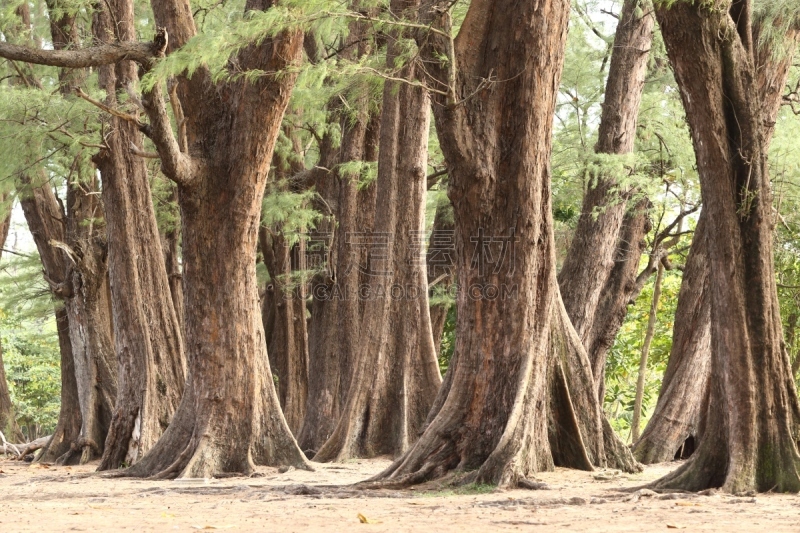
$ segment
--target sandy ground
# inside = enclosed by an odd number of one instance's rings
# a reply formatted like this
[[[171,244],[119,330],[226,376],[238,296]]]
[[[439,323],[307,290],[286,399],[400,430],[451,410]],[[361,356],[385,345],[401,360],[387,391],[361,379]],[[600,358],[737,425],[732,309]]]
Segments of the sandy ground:
[[[90,474],[95,466],[69,467],[43,467],[0,459],[0,532],[101,531],[181,531],[214,530],[283,532],[288,531],[412,531],[416,532],[529,531],[629,532],[682,530],[697,531],[800,532],[800,496],[771,494],[740,497],[721,494],[657,494],[646,491],[622,492],[652,480],[675,468],[676,464],[655,465],[638,475],[626,475],[611,471],[589,473],[560,469],[537,478],[548,487],[540,490],[487,491],[486,487],[459,489],[443,487],[420,487],[409,491],[357,490],[347,485],[365,479],[390,464],[387,460],[358,461],[328,465],[315,464],[315,472],[293,470],[283,473],[271,468],[260,468],[255,477],[214,480],[162,481],[105,478]]]

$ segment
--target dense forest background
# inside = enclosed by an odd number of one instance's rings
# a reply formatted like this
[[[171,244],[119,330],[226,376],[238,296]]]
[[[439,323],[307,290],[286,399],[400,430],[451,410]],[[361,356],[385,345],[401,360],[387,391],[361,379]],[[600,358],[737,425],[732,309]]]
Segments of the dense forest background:
[[[163,84],[173,103],[177,98],[174,77],[205,69],[216,83],[249,83],[265,71],[237,66],[230,57],[250,44],[272,37],[296,23],[306,32],[305,61],[289,68],[297,78],[278,133],[262,207],[256,272],[270,359],[274,367],[273,343],[280,343],[273,309],[284,294],[301,294],[305,305],[313,280],[331,273],[327,259],[335,246],[326,240],[334,227],[345,225],[336,209],[314,172],[324,171],[356,177],[353,198],[373,194],[378,178],[378,159],[367,142],[359,150],[350,146],[357,123],[379,114],[385,86],[405,76],[419,52],[409,39],[399,39],[391,50],[384,43],[403,26],[378,14],[383,2],[360,2],[358,11],[336,1],[283,2],[258,17],[245,17],[243,0],[199,0],[191,3],[198,36],[141,75],[144,90]],[[681,96],[658,24],[654,28],[647,64],[632,153],[608,155],[596,150],[614,44],[623,1],[574,0],[571,5],[563,71],[555,105],[551,166],[552,216],[558,269],[566,263],[588,192],[602,175],[615,175],[606,204],[589,214],[596,220],[618,205],[645,215],[648,223],[637,262],[638,284],[606,359],[602,408],[621,441],[631,445],[648,423],[656,405],[671,352],[679,295],[702,206],[698,166]],[[104,165],[93,153],[103,149],[110,132],[151,104],[139,102],[137,92],[118,84],[114,102],[107,100],[108,73],[90,67],[78,75],[19,61],[3,60],[0,66],[0,212],[9,227],[0,265],[0,342],[17,432],[8,421],[4,432],[25,443],[53,433],[59,421],[62,382],[56,309],[65,305],[57,295],[59,281],[42,277],[43,265],[20,202],[40,188],[51,190],[65,215],[72,211],[74,183],[86,194],[99,196],[106,182],[94,168]],[[782,92],[768,159],[773,198],[775,270],[783,333],[795,380],[800,379],[800,247],[800,63],[795,59]],[[2,40],[52,50],[51,26],[58,17],[69,20],[78,40],[64,49],[103,42],[96,28],[99,8],[83,0],[37,0],[23,3],[5,0],[0,8]],[[129,149],[144,165],[163,254],[179,321],[184,321],[178,304],[182,271],[181,216],[174,179],[165,176],[159,148],[146,135]],[[418,255],[435,250],[453,216],[448,193],[450,178],[434,120],[430,120],[425,169],[424,229],[418,237]],[[438,272],[432,254],[428,253],[431,316],[440,372],[446,377],[457,341],[455,294],[459,283],[450,264]],[[102,233],[114,221],[95,206],[61,242],[49,241],[71,257],[80,238],[89,239],[105,252],[111,248]],[[133,18],[134,40],[149,42],[158,31],[149,3],[137,1]],[[300,429],[286,408],[289,370],[272,368],[273,379],[293,433]],[[470,2],[454,2],[450,9],[451,32],[460,29]],[[166,110],[182,147],[187,143],[180,115],[184,111],[174,105]],[[315,312],[311,303],[293,312],[304,321]],[[429,83],[412,74],[404,84],[414,89]],[[778,1],[773,8],[784,16],[792,9]],[[314,337],[307,332],[302,350],[308,351]],[[645,1],[638,10],[652,10]],[[331,158],[334,151],[347,157]],[[383,214],[376,210],[375,225]]]

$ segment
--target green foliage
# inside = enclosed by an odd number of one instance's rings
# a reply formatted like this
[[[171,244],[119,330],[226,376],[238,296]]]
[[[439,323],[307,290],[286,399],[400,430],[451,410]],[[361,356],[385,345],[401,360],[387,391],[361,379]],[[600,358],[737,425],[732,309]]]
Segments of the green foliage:
[[[609,353],[606,368],[606,379],[605,410],[614,428],[624,437],[629,437],[641,351],[647,328],[653,293],[652,281],[646,287],[629,310],[624,323]],[[645,385],[642,414],[642,428],[645,425],[655,406],[672,345],[672,328],[682,276],[679,271],[665,272],[662,284],[662,292],[657,309],[657,318],[655,334],[650,348]]]

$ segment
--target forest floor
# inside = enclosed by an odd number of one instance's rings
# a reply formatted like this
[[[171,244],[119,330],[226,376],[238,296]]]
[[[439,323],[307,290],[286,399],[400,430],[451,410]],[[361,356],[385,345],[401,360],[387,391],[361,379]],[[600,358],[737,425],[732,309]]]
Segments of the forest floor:
[[[443,532],[528,531],[633,532],[674,530],[728,532],[737,531],[800,532],[800,496],[768,494],[740,497],[723,494],[657,494],[644,490],[632,490],[673,470],[678,463],[653,465],[637,476],[610,471],[584,472],[561,469],[537,477],[547,487],[540,490],[498,490],[477,486],[461,488],[426,486],[408,490],[358,490],[349,485],[382,471],[390,462],[386,460],[366,460],[335,464],[314,464],[315,472],[292,470],[280,474],[275,468],[260,468],[255,476],[215,480],[159,481],[105,478],[90,474],[96,466],[46,467],[0,459],[0,531],[11,533],[53,531],[180,531],[213,530],[285,532],[289,531],[430,531]]]

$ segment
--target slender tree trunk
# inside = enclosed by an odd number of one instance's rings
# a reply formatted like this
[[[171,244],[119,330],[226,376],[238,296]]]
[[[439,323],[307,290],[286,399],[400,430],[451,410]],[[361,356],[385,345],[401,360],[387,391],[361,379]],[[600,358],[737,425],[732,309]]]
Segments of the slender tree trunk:
[[[291,279],[292,272],[305,269],[303,264],[305,250],[302,245],[290,247],[280,230],[274,232],[262,226],[259,235],[260,246],[271,278],[272,293],[269,299],[271,328],[267,341],[270,367],[278,378],[276,387],[281,406],[288,425],[294,434],[298,434],[304,418],[308,393],[308,338],[306,316],[306,286]]]
[[[703,437],[696,452],[684,466],[657,482],[656,486],[698,490],[716,486],[735,493],[749,491],[800,491],[800,454],[797,447],[798,399],[783,341],[772,253],[772,209],[767,167],[768,126],[763,123],[763,100],[757,101],[751,97],[759,92],[758,32],[753,31],[751,1],[738,0],[703,7],[680,2],[656,11],[685,106],[697,157],[705,208],[712,223],[707,232],[711,303],[711,375]]]
[[[169,282],[169,286],[174,310],[180,327],[183,328],[183,315],[184,311],[183,300],[182,273],[181,273],[179,248],[180,240],[180,230],[179,213],[176,206],[175,210],[178,220],[175,225],[164,233],[161,238],[161,243],[164,256],[164,260]],[[169,201],[176,203],[178,199],[177,192],[177,188],[173,185]]]
[[[631,438],[634,443],[639,439],[640,429],[640,423],[646,378],[647,370],[647,365],[650,347],[654,336],[657,319],[657,314],[661,291],[664,269],[663,263],[659,262],[657,273],[655,281],[651,309],[649,315],[646,333],[641,352],[637,383],[635,394],[635,399],[633,415],[631,427]]]
[[[711,333],[710,328],[711,312],[706,234],[707,214],[703,211],[698,222],[684,272],[675,315],[673,331],[673,341],[668,364],[663,379],[658,401],[648,425],[639,439],[634,439],[634,454],[639,461],[648,464],[670,461],[674,458],[684,458],[690,456],[700,439],[700,422],[711,369]]]
[[[593,345],[594,321],[603,319],[610,310],[599,311],[609,289],[624,290],[625,286],[611,279],[618,247],[625,247],[629,259],[636,259],[637,241],[621,241],[630,190],[620,189],[619,181],[623,176],[613,175],[613,171],[600,172],[591,176],[574,236],[558,279],[565,306],[572,322],[587,350]],[[626,0],[623,5],[615,37],[595,153],[622,156],[633,152],[640,106],[653,34],[654,18],[650,2],[646,0]],[[599,382],[605,378],[598,360],[605,357],[590,351],[590,357],[595,369],[601,371],[594,376]],[[623,298],[618,300],[625,310],[628,300]],[[620,164],[618,172],[625,172]],[[640,261],[634,260],[635,269]]]
[[[260,311],[255,265],[261,207],[271,156],[297,74],[281,72],[301,59],[303,35],[297,30],[289,30],[241,51],[235,59],[239,68],[281,73],[248,80],[212,82],[211,72],[199,68],[190,79],[179,78],[177,91],[186,117],[187,153],[180,153],[169,123],[160,86],[156,86],[144,99],[165,174],[179,185],[183,241],[185,326],[189,372],[183,398],[167,431],[149,453],[127,471],[127,475],[167,477],[208,477],[230,473],[251,473],[255,463],[308,466],[284,419],[271,377]],[[168,51],[183,45],[196,32],[188,1],[152,2],[156,22],[169,33]],[[246,10],[267,10],[271,3],[261,0],[247,0]]]
[[[426,33],[422,54],[428,71],[445,87],[450,87],[449,96],[435,94],[434,112],[441,145],[450,171],[449,194],[454,206],[457,277],[462,288],[458,296],[457,346],[443,385],[432,410],[425,431],[414,446],[377,479],[390,485],[416,483],[453,472],[469,472],[464,480],[514,486],[536,473],[558,465],[587,469],[607,463],[602,414],[592,387],[593,380],[587,355],[569,321],[558,290],[551,209],[549,164],[553,114],[563,58],[569,11],[569,2],[517,2],[473,0],[455,42]],[[421,12],[434,18],[435,27],[449,29],[449,14],[426,3]],[[478,86],[492,75],[504,83]],[[435,59],[449,53],[451,58],[445,65]]]
[[[354,366],[347,401],[334,432],[315,457],[318,461],[341,460],[390,454],[396,456],[404,452],[419,434],[441,383],[433,340],[429,311],[427,274],[423,260],[421,241],[425,225],[426,176],[430,102],[424,89],[406,84],[386,82],[384,87],[377,185],[376,218],[373,235],[377,238],[388,237],[384,252],[371,256],[369,294],[358,294],[365,300],[360,335],[362,339]],[[412,80],[418,67],[410,63],[401,72],[401,76]],[[395,1],[390,8],[398,14],[409,3]],[[394,66],[396,47],[389,44],[389,68]]]
[[[431,296],[438,293],[449,293],[454,281],[455,258],[454,237],[455,229],[453,221],[453,211],[448,199],[447,202],[437,206],[432,229],[428,251],[426,258],[428,281],[433,287],[430,292]],[[452,305],[445,302],[431,304],[430,308],[431,324],[437,359],[441,354],[441,343],[448,313]]]
[[[114,116],[105,143],[109,148],[100,151],[94,158],[103,179],[103,196],[109,239],[109,271],[114,319],[114,338],[119,368],[119,389],[104,454],[99,469],[106,470],[133,464],[153,446],[166,429],[180,401],[185,378],[185,364],[181,331],[174,309],[144,160],[131,152],[130,145],[142,147],[142,137],[135,124]],[[135,37],[132,0],[110,0],[95,12],[93,24],[96,39],[101,42],[131,41]],[[117,92],[134,87],[138,80],[137,65],[130,60],[99,68],[100,84],[107,92],[106,105],[117,107]]]

